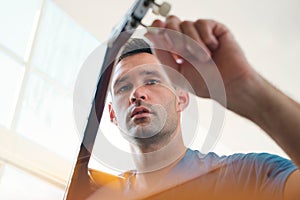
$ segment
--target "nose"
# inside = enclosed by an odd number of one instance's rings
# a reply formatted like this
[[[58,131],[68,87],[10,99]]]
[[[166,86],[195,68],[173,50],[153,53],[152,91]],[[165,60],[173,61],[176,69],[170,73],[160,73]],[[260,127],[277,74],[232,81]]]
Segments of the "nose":
[[[148,99],[148,97],[146,93],[146,89],[143,87],[138,87],[140,88],[136,88],[132,93],[130,97],[130,103],[136,103],[142,101],[144,101]]]

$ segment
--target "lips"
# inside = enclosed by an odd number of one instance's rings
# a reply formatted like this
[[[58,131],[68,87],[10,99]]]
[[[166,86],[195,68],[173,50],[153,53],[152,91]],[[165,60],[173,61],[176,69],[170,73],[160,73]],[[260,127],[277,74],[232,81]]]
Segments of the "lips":
[[[150,112],[147,108],[143,107],[136,107],[136,109],[135,107],[131,113],[131,118],[132,118],[139,115],[143,116],[143,114],[149,114]]]

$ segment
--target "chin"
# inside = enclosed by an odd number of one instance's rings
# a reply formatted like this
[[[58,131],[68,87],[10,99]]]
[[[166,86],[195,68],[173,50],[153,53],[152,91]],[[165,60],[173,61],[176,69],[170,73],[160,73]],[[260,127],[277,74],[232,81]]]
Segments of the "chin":
[[[145,139],[153,137],[157,135],[162,130],[155,127],[154,127],[150,125],[140,125],[136,127],[135,126],[134,131],[133,129],[131,133],[128,134],[135,138]]]

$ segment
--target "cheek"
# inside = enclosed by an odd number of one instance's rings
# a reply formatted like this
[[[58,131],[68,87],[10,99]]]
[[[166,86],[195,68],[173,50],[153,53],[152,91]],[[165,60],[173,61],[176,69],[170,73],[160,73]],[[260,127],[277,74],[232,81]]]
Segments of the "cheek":
[[[165,107],[168,111],[168,113],[172,114],[170,113],[175,114],[177,112],[178,108],[178,102],[176,98],[177,97],[173,95],[170,95],[163,97],[163,103]]]
[[[126,107],[125,101],[121,102],[123,101],[119,100],[118,101],[114,101],[112,104],[112,105],[114,109],[115,114],[117,118],[125,114],[126,109],[125,105]]]
[[[157,96],[157,100],[161,102],[162,104],[169,105],[170,103],[175,101],[176,100],[176,96],[173,92],[168,89],[164,89],[164,90],[153,91],[153,95],[156,96]]]

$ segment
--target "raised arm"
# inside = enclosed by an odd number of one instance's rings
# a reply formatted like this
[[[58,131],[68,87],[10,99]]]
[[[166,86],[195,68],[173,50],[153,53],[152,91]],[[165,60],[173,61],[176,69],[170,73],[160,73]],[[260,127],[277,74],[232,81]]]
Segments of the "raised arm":
[[[177,16],[169,16],[165,22],[157,20],[152,23],[154,27],[168,28],[186,34],[196,41],[213,60],[218,68],[224,82],[227,99],[226,107],[236,113],[251,120],[259,126],[289,155],[296,165],[300,168],[300,105],[274,87],[251,67],[238,44],[231,33],[224,25],[212,20],[182,21]],[[196,91],[196,94],[201,97],[209,97],[206,87],[201,86],[205,84],[200,81],[202,77],[197,77],[193,71],[193,67],[187,62],[183,62],[182,64],[178,64],[174,61],[172,56],[163,55],[166,62],[163,64],[168,64],[180,72],[189,80]],[[300,174],[298,169],[288,179],[285,191],[286,199],[299,199],[300,195],[300,191],[298,187],[300,183]],[[207,58],[200,54],[203,63]]]

